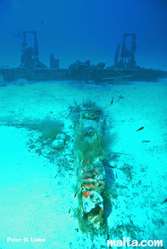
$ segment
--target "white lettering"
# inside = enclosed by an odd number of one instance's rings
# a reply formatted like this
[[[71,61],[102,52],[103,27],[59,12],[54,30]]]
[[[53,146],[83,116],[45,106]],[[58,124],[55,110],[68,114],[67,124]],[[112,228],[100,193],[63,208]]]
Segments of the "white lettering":
[[[128,236],[127,241],[127,246],[130,246],[130,240]],[[126,246],[126,245],[125,244],[125,246]]]
[[[131,246],[133,247],[137,247],[138,245],[138,241],[137,240],[133,240]]]
[[[142,240],[140,244],[142,247],[148,246],[147,245],[147,241],[146,240]],[[144,243],[146,244],[143,244]]]
[[[29,242],[28,238],[26,237],[22,240],[25,242]]]
[[[13,238],[9,237],[7,237],[7,242],[20,242],[22,239]]]
[[[154,246],[156,246],[161,247],[159,246],[163,247],[163,240],[154,240]]]
[[[123,246],[123,241],[121,240],[117,240],[117,242],[116,246]]]
[[[150,240],[147,242],[148,246],[152,247],[154,244],[155,243],[151,240]]]
[[[155,246],[159,247],[163,247],[163,240],[151,240],[145,241],[147,240],[142,240],[140,244],[139,243],[137,240],[132,240],[132,243],[131,240],[129,238],[123,237],[122,240],[107,240],[107,246],[110,247],[132,247],[130,246],[135,247],[145,247],[147,246],[151,247]],[[127,242],[127,246],[126,244]],[[36,240],[37,242],[37,239]]]
[[[40,239],[32,238],[31,236],[31,242],[46,242],[46,239]]]
[[[125,247],[126,245],[126,239],[127,238],[123,237],[123,245],[121,245]]]
[[[107,244],[108,248],[109,246],[113,247],[111,246],[117,246],[115,244],[115,240],[107,240]]]

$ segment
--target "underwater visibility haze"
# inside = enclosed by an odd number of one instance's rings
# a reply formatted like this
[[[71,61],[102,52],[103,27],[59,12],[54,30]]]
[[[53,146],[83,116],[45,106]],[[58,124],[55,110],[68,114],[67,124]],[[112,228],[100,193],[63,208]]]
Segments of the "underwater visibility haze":
[[[64,0],[60,1],[48,0],[34,0],[25,1],[17,0],[8,0],[4,1],[0,0],[0,18],[1,22],[0,26],[1,38],[0,42],[1,52],[1,58],[0,65],[18,66],[20,61],[20,35],[18,35],[18,30],[21,34],[22,30],[37,31],[39,42],[39,52],[42,63],[49,65],[49,54],[54,53],[60,60],[60,65],[62,68],[67,67],[72,63],[78,60],[84,61],[90,59],[94,65],[103,60],[108,67],[113,64],[115,50],[119,42],[122,42],[122,33],[136,33],[137,48],[136,53],[137,65],[156,68],[167,69],[166,63],[167,49],[166,51],[167,37],[166,33],[167,29],[167,2],[164,0],[135,0],[137,1],[123,0],[116,1],[110,0],[92,0],[79,1],[75,0],[71,1]]]
[[[60,0],[0,0],[0,142],[0,249],[25,248],[61,249],[70,248],[98,249],[105,248],[117,248],[124,246],[125,240],[149,247],[156,247],[158,242],[161,248],[167,249],[167,133],[166,125],[167,113],[167,0]],[[3,72],[7,72],[8,80],[4,76]],[[52,67],[48,68],[52,59]],[[16,71],[17,77],[12,77]]]

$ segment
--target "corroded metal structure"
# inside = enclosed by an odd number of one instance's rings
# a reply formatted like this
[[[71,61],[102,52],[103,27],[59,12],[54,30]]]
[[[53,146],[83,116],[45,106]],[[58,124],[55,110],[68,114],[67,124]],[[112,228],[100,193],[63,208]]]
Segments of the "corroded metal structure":
[[[32,70],[32,69],[41,68],[47,68],[43,63],[39,61],[39,53],[38,46],[37,35],[35,31],[22,31],[23,38],[22,45],[21,43],[22,47],[21,53],[22,51],[21,58],[21,68]],[[32,34],[34,37],[34,45],[33,47],[28,45],[26,38],[27,34]]]
[[[78,105],[73,109],[78,120],[76,121],[75,132],[75,143],[74,147],[78,162],[77,173],[77,188],[79,185],[79,189],[77,192],[79,203],[78,219],[80,224],[80,229],[85,232],[98,231],[104,229],[107,222],[104,214],[105,210],[105,200],[104,195],[106,184],[106,179],[105,164],[109,155],[108,148],[110,142],[109,139],[109,135],[107,131],[106,126],[105,116],[102,109],[94,103],[89,101],[82,104],[83,105]]]
[[[116,50],[114,58],[114,65],[105,69],[105,63],[101,62],[96,65],[91,65],[90,60],[84,62],[78,61],[70,65],[68,69],[63,69],[59,68],[59,59],[55,59],[53,54],[50,55],[50,68],[47,68],[39,59],[38,45],[37,36],[35,31],[23,31],[22,33],[23,39],[22,44],[21,65],[17,68],[5,68],[1,69],[1,72],[5,81],[11,81],[19,79],[33,80],[37,81],[62,80],[77,80],[81,81],[104,82],[109,82],[113,81],[117,77],[124,78],[128,78],[129,80],[142,81],[153,81],[157,80],[161,78],[167,77],[167,71],[151,69],[144,68],[136,65],[135,57],[136,45],[136,34],[129,34],[127,33],[123,34],[123,39],[121,51],[120,50],[121,45],[119,43]],[[30,32],[34,37],[34,46],[32,47],[27,44],[26,37]],[[132,43],[129,49],[126,42],[127,37],[132,37]],[[122,58],[119,60],[119,56]]]
[[[132,34],[126,33],[124,34],[123,35],[122,50],[120,54],[121,58],[122,59],[118,62],[119,53],[120,45],[121,44],[119,44],[115,53],[115,66],[121,68],[135,68],[136,66],[135,55],[136,47],[137,49],[136,42],[136,34],[130,33]],[[131,38],[132,36],[132,42],[130,48],[128,48],[126,42],[126,38],[130,36]]]

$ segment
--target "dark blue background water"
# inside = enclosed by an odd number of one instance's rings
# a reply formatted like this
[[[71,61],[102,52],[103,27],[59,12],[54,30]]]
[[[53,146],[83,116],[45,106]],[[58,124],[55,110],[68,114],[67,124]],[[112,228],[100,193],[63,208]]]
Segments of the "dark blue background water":
[[[50,53],[54,53],[54,55],[60,59],[60,67],[68,67],[69,64],[74,62],[78,59],[82,61],[90,59],[93,65],[103,60],[108,67],[114,63],[114,53],[119,42],[122,42],[122,34],[126,32],[131,33],[136,33],[137,50],[136,51],[136,60],[138,65],[142,66],[167,69],[167,0],[0,0],[0,66],[6,65],[17,66],[20,64],[20,59],[21,41],[14,35],[17,31],[28,30],[32,30],[37,31],[38,40],[39,44],[40,60],[48,66]],[[30,35],[28,40],[32,42]]]

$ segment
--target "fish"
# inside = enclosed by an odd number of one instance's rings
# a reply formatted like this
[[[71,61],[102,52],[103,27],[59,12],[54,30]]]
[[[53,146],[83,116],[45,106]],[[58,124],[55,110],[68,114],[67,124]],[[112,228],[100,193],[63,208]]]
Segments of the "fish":
[[[160,204],[163,204],[167,202],[167,197],[166,199]]]
[[[111,101],[111,106],[113,103],[114,97],[112,97]],[[110,106],[110,105],[108,105],[103,108],[104,109]]]
[[[143,140],[142,143],[149,143],[151,141],[149,140]]]
[[[135,131],[140,131],[144,129],[144,127],[140,127],[140,128]]]
[[[76,192],[74,196],[74,199],[76,197],[81,187],[79,187],[79,188]]]

